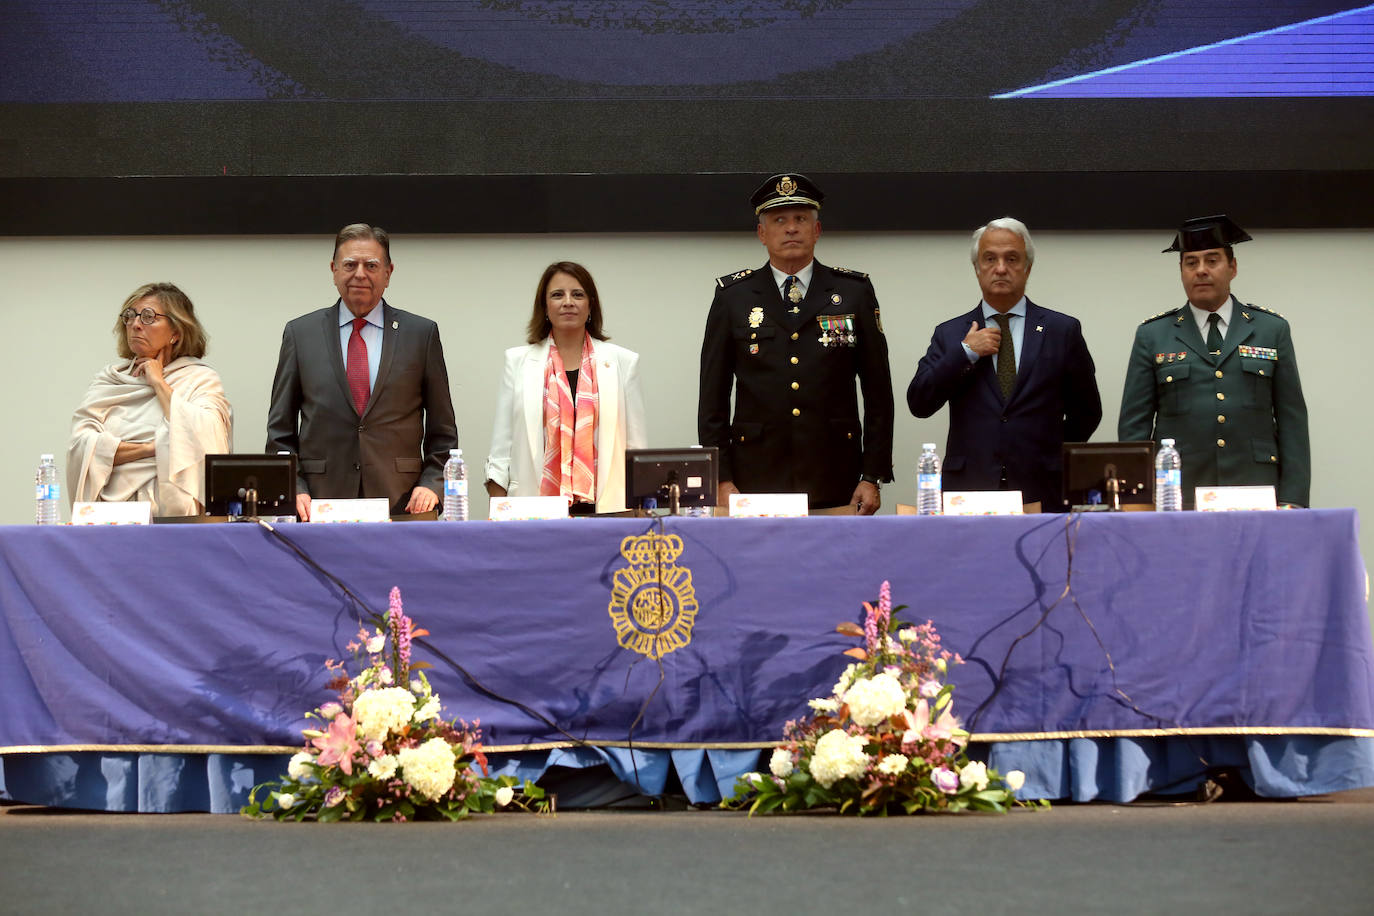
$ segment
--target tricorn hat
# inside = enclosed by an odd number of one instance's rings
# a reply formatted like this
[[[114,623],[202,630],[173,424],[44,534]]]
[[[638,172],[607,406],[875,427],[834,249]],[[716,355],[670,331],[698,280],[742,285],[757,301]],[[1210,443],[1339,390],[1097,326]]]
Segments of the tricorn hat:
[[[1180,226],[1170,247],[1165,249],[1161,253],[1199,251],[1232,246],[1253,238],[1225,214],[1211,216],[1188,219]]]

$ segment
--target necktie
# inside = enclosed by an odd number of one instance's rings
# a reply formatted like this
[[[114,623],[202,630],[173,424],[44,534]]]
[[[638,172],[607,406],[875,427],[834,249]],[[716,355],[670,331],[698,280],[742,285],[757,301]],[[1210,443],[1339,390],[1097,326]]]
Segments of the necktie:
[[[790,311],[793,313],[799,313],[799,304],[803,298],[803,293],[800,286],[798,278],[794,275],[790,275],[785,282],[783,290],[784,297],[791,305]]]
[[[1219,329],[1220,316],[1214,313],[1208,316],[1207,321],[1209,326],[1206,341],[1207,348],[1212,355],[1219,355],[1223,345],[1223,339]]]
[[[367,405],[370,396],[369,367],[367,346],[361,335],[361,330],[367,323],[366,318],[355,318],[352,323],[353,329],[348,341],[346,370],[348,385],[356,411],[361,416]]]
[[[1002,394],[1004,400],[1009,400],[1015,384],[1017,371],[1014,345],[1010,329],[1010,315],[1004,314],[999,314],[992,316],[999,325],[1001,336],[997,360],[997,375]]]

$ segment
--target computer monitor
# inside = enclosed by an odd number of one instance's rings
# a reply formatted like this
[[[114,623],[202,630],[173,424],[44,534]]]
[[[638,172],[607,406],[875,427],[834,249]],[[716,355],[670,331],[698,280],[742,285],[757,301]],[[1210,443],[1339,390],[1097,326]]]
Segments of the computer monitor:
[[[1065,507],[1106,510],[1151,507],[1153,503],[1153,483],[1155,444],[1152,440],[1131,442],[1065,442],[1062,447],[1063,469],[1063,498]]]
[[[645,508],[646,500],[653,500],[657,506],[676,512],[679,507],[709,507],[717,504],[718,448],[691,447],[675,449],[631,449],[626,451],[626,504],[631,508]]]
[[[296,456],[291,454],[207,454],[205,458],[206,514],[214,516],[295,516]]]

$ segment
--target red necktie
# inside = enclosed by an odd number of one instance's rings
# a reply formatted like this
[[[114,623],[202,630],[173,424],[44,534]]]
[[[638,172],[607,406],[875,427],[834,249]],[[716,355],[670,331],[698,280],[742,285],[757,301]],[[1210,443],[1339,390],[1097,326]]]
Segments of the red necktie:
[[[368,353],[366,344],[361,335],[361,330],[367,323],[366,318],[355,318],[352,323],[353,329],[348,341],[347,350],[347,365],[346,370],[348,385],[356,411],[361,416],[366,408],[370,394]]]

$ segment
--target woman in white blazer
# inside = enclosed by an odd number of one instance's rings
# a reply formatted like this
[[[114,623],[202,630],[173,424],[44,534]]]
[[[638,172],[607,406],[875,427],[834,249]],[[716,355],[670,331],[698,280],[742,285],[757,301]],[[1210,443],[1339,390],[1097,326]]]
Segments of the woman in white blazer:
[[[643,401],[637,372],[638,354],[608,342],[602,328],[602,311],[593,279],[585,267],[566,260],[549,265],[540,279],[527,332],[528,345],[507,349],[486,470],[486,488],[489,496],[561,495],[568,499],[572,515],[625,510],[625,449],[646,447]]]

